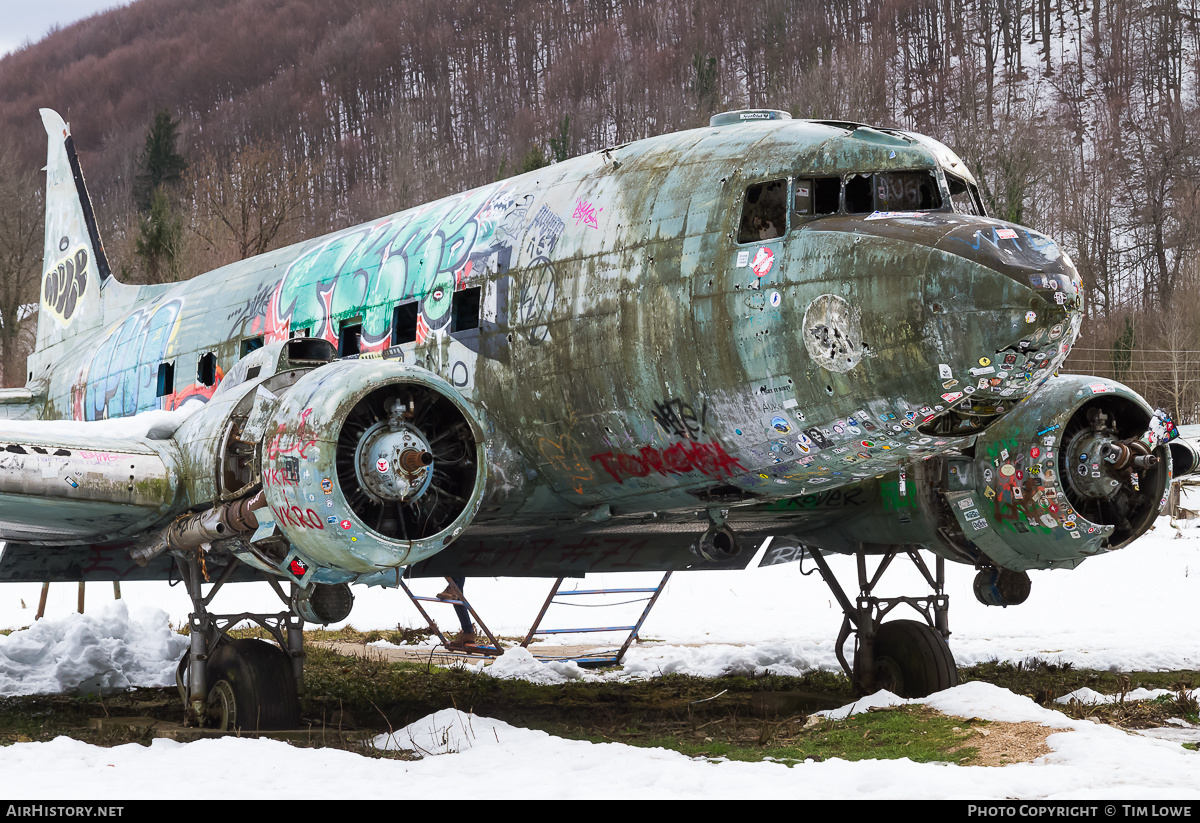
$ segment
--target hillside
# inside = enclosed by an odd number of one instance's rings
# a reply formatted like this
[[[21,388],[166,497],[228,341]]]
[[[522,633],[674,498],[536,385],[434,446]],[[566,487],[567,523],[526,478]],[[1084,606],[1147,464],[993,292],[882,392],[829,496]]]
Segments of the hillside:
[[[1181,375],[1195,371],[1200,331],[1175,320],[1200,311],[1194,260],[1200,245],[1200,147],[1195,136],[1200,68],[1196,11],[1192,0],[897,0],[709,2],[396,0],[142,0],[68,27],[0,60],[0,132],[13,146],[2,173],[41,168],[44,148],[37,107],[54,107],[70,120],[115,266],[135,281],[153,276],[135,247],[140,221],[133,203],[134,178],[150,121],[164,108],[178,122],[179,148],[196,179],[220,180],[253,146],[270,157],[271,169],[299,170],[297,205],[273,245],[359,221],[504,176],[534,164],[665,131],[702,125],[714,111],[752,106],[787,108],[796,116],[839,118],[914,129],[946,141],[973,164],[994,215],[1041,228],[1065,243],[1088,285],[1090,336],[1079,343],[1076,368],[1123,378],[1188,421],[1196,415],[1196,388]],[[193,188],[179,186],[172,204],[184,226],[170,277],[187,277],[239,254],[233,241],[204,230],[211,216]],[[10,262],[0,274],[0,320],[16,309],[2,282],[17,277]],[[39,261],[15,291],[27,294]]]

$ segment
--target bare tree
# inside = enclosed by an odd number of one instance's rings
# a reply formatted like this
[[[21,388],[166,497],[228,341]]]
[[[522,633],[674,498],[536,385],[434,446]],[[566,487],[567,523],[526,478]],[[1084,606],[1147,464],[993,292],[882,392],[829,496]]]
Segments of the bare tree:
[[[15,151],[4,147],[0,152],[0,367],[4,386],[25,385],[25,361],[33,342],[22,334],[22,324],[36,308],[39,295],[44,214],[42,205],[44,196],[39,176],[28,170],[22,170]]]
[[[312,188],[318,176],[315,166],[303,158],[290,159],[277,144],[261,143],[243,149],[239,153],[223,158],[208,153],[189,176],[189,192],[197,210],[191,224],[192,230],[214,250],[229,248],[235,261],[258,255],[291,239],[290,229],[303,215],[312,195]]]

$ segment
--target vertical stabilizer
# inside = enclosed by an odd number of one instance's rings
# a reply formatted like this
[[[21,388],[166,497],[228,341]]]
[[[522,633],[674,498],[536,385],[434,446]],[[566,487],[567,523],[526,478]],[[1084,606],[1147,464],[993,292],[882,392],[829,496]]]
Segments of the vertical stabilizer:
[[[59,114],[49,109],[41,109],[40,113],[48,136],[46,207],[44,256],[36,345],[36,350],[40,351],[102,324],[100,288],[111,275],[97,231],[95,218],[68,127]]]

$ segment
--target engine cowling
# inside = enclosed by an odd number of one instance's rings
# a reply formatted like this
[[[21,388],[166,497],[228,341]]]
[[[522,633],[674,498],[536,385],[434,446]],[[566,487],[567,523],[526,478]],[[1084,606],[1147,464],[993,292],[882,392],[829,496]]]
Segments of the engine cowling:
[[[305,374],[279,400],[262,445],[262,484],[276,525],[300,560],[292,574],[303,578],[311,565],[353,574],[373,573],[426,559],[450,544],[472,520],[480,506],[486,478],[485,441],[482,425],[450,383],[424,369],[384,360],[357,360],[332,363]]]
[[[1171,473],[1171,454],[1166,442],[1168,423],[1154,412],[1139,395],[1116,381],[1068,374],[1050,382],[1012,412],[991,425],[976,441],[974,459],[950,461],[945,496],[955,521],[942,523],[941,534],[948,541],[969,541],[999,567],[1016,571],[1074,566],[1085,557],[1123,547],[1148,530],[1164,504]]]

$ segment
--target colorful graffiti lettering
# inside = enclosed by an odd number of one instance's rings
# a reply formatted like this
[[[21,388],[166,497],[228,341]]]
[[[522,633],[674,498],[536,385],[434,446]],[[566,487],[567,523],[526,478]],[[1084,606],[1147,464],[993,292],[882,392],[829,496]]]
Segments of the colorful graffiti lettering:
[[[727,454],[719,442],[702,443],[690,442],[678,443],[661,450],[653,446],[645,446],[635,454],[616,454],[608,452],[591,456],[591,461],[598,462],[618,484],[631,477],[643,477],[653,473],[658,475],[681,474],[697,471],[707,476],[720,479],[731,475],[736,471],[746,471],[736,458]]]
[[[453,291],[464,287],[477,269],[507,270],[511,255],[509,234],[502,240],[497,237],[505,212],[505,204],[515,207],[510,198],[503,197],[503,184],[449,199],[332,237],[304,253],[290,265],[269,307],[266,328],[269,339],[283,339],[292,327],[308,326],[314,335],[337,342],[336,321],[363,310],[360,351],[380,351],[390,345],[393,322],[392,307],[403,300],[419,300],[418,340],[449,325]]]
[[[73,390],[73,415],[75,419],[94,420],[127,416],[151,409],[171,407],[172,397],[158,395],[157,377],[159,364],[166,359],[167,350],[178,331],[182,305],[180,300],[172,300],[161,305],[137,310],[110,332],[82,370]]]
[[[86,290],[88,255],[86,249],[81,246],[44,274],[42,305],[61,322],[65,323],[71,320],[76,306]]]

